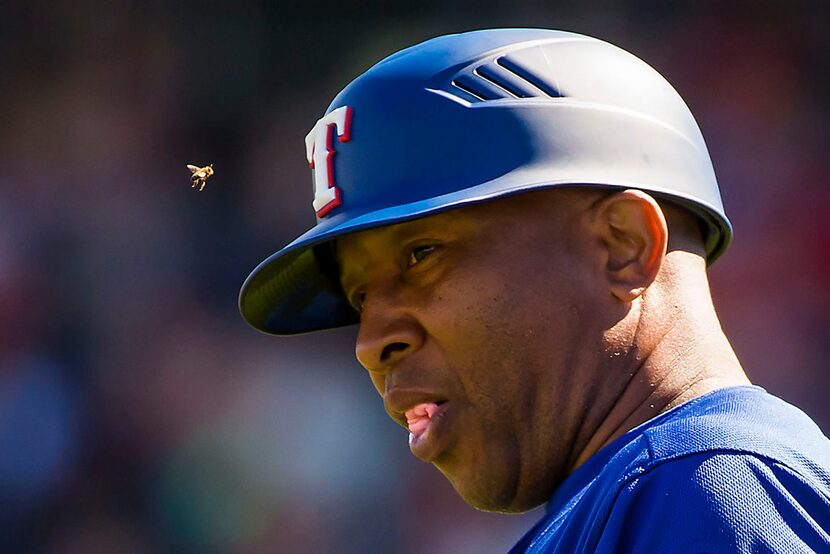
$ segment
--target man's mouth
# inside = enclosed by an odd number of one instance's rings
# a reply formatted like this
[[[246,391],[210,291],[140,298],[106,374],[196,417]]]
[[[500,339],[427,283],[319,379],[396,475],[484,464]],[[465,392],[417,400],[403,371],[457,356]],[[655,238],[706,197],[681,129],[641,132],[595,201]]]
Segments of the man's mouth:
[[[384,403],[387,413],[397,422],[409,430],[409,448],[415,456],[424,461],[431,462],[435,460],[451,447],[453,442],[452,421],[457,410],[453,409],[453,404],[444,394],[433,389],[403,387],[399,386],[389,386],[384,395]]]
[[[428,428],[431,419],[436,413],[443,402],[427,402],[416,405],[405,412],[408,428],[413,437],[418,438],[424,434]]]
[[[432,461],[440,455],[447,446],[447,427],[446,416],[448,406],[445,401],[419,403],[405,412],[409,433],[409,445],[412,452],[415,456],[425,461]]]

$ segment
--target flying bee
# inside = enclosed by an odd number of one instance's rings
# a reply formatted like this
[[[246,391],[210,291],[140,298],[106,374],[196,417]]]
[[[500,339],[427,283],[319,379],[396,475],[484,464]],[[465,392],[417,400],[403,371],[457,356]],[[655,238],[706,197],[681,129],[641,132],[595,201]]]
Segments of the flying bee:
[[[192,173],[191,180],[193,189],[199,186],[199,191],[204,190],[207,179],[214,175],[213,164],[208,164],[210,165],[201,168],[187,163],[187,167]]]

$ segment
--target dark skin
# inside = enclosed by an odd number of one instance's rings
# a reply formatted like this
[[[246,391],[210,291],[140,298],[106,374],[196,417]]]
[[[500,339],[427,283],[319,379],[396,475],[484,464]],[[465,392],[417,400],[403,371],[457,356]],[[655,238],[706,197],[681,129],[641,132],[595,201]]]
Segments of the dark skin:
[[[429,448],[412,451],[435,465],[469,504],[485,511],[522,512],[546,502],[564,478],[592,455],[631,428],[676,405],[717,388],[749,383],[719,326],[709,294],[701,237],[695,220],[683,210],[658,202],[637,190],[609,192],[584,187],[533,192],[459,209],[405,223],[361,232],[341,238],[337,245],[343,289],[362,316],[355,354],[372,379],[391,418],[406,426],[405,411],[418,401],[441,404],[440,425]]]

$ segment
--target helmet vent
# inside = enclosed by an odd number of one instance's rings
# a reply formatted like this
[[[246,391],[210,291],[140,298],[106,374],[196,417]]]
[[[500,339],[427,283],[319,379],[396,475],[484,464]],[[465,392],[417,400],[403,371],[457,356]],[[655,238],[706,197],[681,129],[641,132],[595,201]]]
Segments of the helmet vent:
[[[486,65],[482,65],[474,70],[474,74],[487,81],[499,87],[514,97],[521,98],[526,98],[538,96],[538,92],[535,92],[529,87],[527,82],[520,81],[515,74],[504,71],[496,71],[493,67]]]
[[[487,100],[493,100],[506,97],[505,91],[499,88],[490,82],[467,75],[460,75],[452,81],[452,85],[469,94],[478,100],[482,101]]]
[[[534,71],[528,68],[542,69],[544,74],[549,72],[547,61],[537,52],[520,51],[509,55],[504,55],[472,68],[468,67],[454,77],[451,83],[456,90],[465,93],[461,95],[468,101],[476,102],[506,99],[543,98],[559,98],[564,96],[552,82],[551,78],[539,77],[539,71]],[[522,63],[516,60],[523,54],[536,54],[529,57],[525,55]]]
[[[502,68],[514,76],[518,77],[525,83],[531,85],[549,97],[555,98],[564,97],[555,86],[531,71],[510,57],[506,55],[498,58],[494,61],[496,66]],[[523,97],[540,96],[536,93]]]

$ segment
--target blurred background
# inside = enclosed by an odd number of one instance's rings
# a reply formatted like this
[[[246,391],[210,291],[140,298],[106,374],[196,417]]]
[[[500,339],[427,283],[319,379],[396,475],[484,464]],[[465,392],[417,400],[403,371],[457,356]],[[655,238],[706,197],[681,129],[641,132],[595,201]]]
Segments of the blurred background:
[[[255,264],[313,223],[311,179],[304,156],[304,136],[342,86],[382,57],[411,44],[444,33],[496,26],[552,27],[602,37],[647,60],[674,84],[696,115],[709,145],[736,237],[730,249],[711,271],[714,295],[724,326],[753,381],[801,407],[830,432],[830,210],[830,19],[827,1],[642,1],[422,0],[417,2],[308,0],[304,2],[4,1],[0,10],[0,551],[50,553],[295,553],[471,553],[504,552],[540,515],[506,516],[479,513],[462,504],[438,472],[409,455],[404,431],[388,420],[363,370],[353,361],[354,328],[300,338],[269,338],[248,328],[236,311],[237,289]],[[202,194],[191,189],[186,163],[214,164],[216,173]]]

